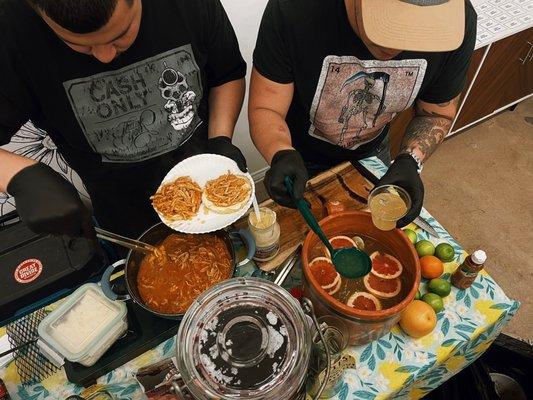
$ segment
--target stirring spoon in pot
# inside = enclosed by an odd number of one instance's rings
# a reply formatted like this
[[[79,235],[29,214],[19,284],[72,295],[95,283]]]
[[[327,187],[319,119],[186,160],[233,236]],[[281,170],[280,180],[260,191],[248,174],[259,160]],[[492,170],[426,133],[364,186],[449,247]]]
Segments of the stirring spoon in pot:
[[[97,237],[117,244],[130,249],[140,251],[149,254],[153,253],[157,254],[157,249],[153,246],[143,242],[122,236],[115,233],[110,232],[97,227],[95,227],[96,235]]]
[[[368,255],[364,252],[356,248],[348,248],[334,249],[312,213],[307,203],[304,199],[294,200],[297,207],[309,227],[314,231],[330,252],[333,265],[339,274],[344,277],[352,279],[362,277],[368,274],[371,269],[371,261]],[[285,176],[285,185],[290,195],[294,197],[293,184],[292,179],[288,176]]]

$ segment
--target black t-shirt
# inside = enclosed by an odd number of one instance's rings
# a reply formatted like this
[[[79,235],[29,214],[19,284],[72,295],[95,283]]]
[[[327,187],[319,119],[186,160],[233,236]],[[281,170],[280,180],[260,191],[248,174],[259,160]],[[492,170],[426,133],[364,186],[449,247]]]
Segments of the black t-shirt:
[[[322,164],[334,164],[347,159],[361,158],[370,153],[383,139],[382,129],[398,113],[411,106],[417,98],[430,103],[443,103],[456,97],[463,88],[476,36],[476,14],[470,2],[466,1],[466,24],[465,37],[461,46],[456,51],[435,53],[405,51],[388,61],[376,60],[354,32],[349,22],[344,0],[270,0],[263,16],[254,53],[254,67],[266,78],[279,83],[294,83],[294,95],[286,118],[291,134],[293,146],[301,152],[306,161]]]
[[[148,213],[149,204],[148,199],[170,168],[185,156],[201,152],[207,140],[208,96],[210,88],[245,77],[246,65],[240,52],[234,31],[219,0],[143,0],[141,25],[136,40],[128,50],[108,64],[101,63],[93,57],[75,52],[62,42],[32,9],[22,0],[5,0],[0,3],[0,144],[5,144],[27,120],[47,131],[68,163],[77,171],[88,188],[97,216],[106,208],[114,210],[115,214],[131,214],[123,217],[123,225],[142,208]],[[122,218],[115,215],[114,220]]]

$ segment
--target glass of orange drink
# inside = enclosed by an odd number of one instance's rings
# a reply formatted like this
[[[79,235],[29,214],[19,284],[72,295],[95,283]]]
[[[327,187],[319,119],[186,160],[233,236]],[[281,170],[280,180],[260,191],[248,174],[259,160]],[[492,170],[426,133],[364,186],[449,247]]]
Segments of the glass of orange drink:
[[[409,195],[405,190],[398,186],[394,185],[382,185],[384,186],[375,187],[371,192],[368,198],[368,204],[372,217],[373,224],[380,230],[387,231],[396,228],[396,222],[401,218],[406,215],[411,206],[411,200]]]

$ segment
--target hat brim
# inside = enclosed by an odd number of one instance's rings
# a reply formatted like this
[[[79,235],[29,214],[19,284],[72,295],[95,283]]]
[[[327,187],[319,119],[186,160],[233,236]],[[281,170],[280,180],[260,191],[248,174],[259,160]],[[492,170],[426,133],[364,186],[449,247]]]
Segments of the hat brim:
[[[361,0],[361,7],[363,28],[368,38],[376,45],[393,49],[402,50],[435,52],[442,51],[449,51],[457,49],[463,41],[465,28],[465,5],[464,0],[450,0],[443,4],[431,6],[417,6],[398,0]]]

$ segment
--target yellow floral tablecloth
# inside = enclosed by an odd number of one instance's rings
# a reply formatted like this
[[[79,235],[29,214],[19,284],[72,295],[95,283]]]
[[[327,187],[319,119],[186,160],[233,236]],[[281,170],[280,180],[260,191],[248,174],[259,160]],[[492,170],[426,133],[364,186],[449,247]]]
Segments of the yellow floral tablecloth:
[[[453,287],[451,294],[444,299],[445,309],[438,314],[438,323],[433,333],[421,339],[413,339],[404,334],[397,326],[389,333],[376,341],[364,346],[349,347],[346,351],[355,357],[358,369],[347,369],[338,387],[339,392],[333,399],[339,400],[356,399],[419,399],[477,359],[492,343],[519,308],[519,303],[508,298],[501,289],[484,270],[469,289],[460,291]],[[134,372],[141,367],[174,355],[174,340],[170,339],[154,349],[99,379],[98,383],[103,385],[119,399],[124,400],[145,399],[144,395],[133,377]],[[39,384],[25,387],[20,384],[15,365],[12,363],[0,371],[0,377],[4,380],[13,399],[32,400],[64,400],[68,395],[82,393],[83,389],[69,383],[62,370]],[[419,239],[428,239],[435,243],[447,241],[455,248],[457,257],[454,261],[446,264],[444,278],[448,278],[465,256],[465,252],[446,231],[427,211],[423,210],[421,216],[431,223],[441,238],[437,240],[413,225]],[[384,165],[375,157],[364,161],[366,167],[380,176],[385,170]],[[243,267],[239,275],[250,275],[253,267]],[[288,285],[299,285],[298,277],[293,275]],[[421,291],[425,292],[426,281],[421,283]],[[6,333],[0,329],[0,336]]]

